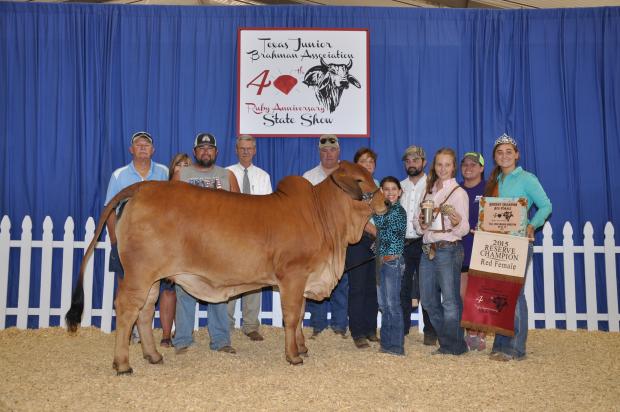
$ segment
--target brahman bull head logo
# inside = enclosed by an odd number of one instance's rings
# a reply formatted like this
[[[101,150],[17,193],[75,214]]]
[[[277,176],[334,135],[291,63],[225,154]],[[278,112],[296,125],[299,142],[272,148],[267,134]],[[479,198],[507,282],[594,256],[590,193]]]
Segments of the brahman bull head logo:
[[[349,72],[353,64],[351,58],[347,64],[326,63],[321,57],[320,65],[310,68],[306,73],[304,77],[303,83],[310,87],[314,88],[315,94],[318,101],[322,106],[332,112],[338,107],[343,90],[348,88],[350,83],[358,88],[361,88],[359,81],[353,76]]]

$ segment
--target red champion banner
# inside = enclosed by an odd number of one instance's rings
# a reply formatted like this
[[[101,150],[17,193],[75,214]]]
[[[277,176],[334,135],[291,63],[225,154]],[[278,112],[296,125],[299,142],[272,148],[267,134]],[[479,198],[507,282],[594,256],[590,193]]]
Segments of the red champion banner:
[[[475,233],[466,291],[463,303],[461,326],[465,328],[495,332],[508,336],[514,336],[514,317],[517,300],[524,284],[528,249],[528,239],[524,237],[476,231]]]

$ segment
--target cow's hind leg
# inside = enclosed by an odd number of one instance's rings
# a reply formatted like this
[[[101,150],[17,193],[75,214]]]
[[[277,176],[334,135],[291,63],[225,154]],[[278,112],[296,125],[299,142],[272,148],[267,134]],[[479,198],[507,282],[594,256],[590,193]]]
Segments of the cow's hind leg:
[[[308,356],[308,349],[305,343],[305,338],[303,334],[303,322],[305,315],[305,300],[304,298],[301,308],[300,315],[296,330],[296,342],[298,350],[299,355],[306,357]]]
[[[303,290],[304,286],[303,277],[288,276],[288,282],[279,285],[281,294],[281,304],[284,321],[285,337],[285,355],[288,362],[294,365],[302,364],[303,360],[299,355],[296,337],[297,329],[299,328],[300,316],[301,311],[304,305]]]
[[[121,281],[117,292],[117,296],[115,300],[116,316],[116,331],[113,367],[117,372],[118,375],[125,374],[131,374],[133,371],[129,364],[129,341],[132,327],[138,317],[139,307],[132,299],[128,294],[123,286],[123,282]]]
[[[153,335],[152,323],[154,315],[155,304],[159,295],[159,286],[160,282],[158,281],[151,286],[145,304],[139,312],[137,322],[143,354],[142,356],[152,364],[158,364],[163,363],[163,357],[156,349],[155,343]]]

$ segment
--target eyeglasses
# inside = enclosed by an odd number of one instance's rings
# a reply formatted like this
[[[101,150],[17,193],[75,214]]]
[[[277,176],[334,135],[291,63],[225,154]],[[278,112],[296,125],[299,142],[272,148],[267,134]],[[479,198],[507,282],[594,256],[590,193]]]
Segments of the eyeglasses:
[[[242,147],[237,149],[241,152],[251,152],[255,149],[252,147],[248,148],[244,148]]]
[[[180,161],[175,164],[175,167],[188,167],[190,165],[188,161]]]
[[[337,141],[338,140],[332,137],[327,137],[325,138],[321,138],[320,140],[320,144],[326,144],[328,141],[331,144],[335,144]]]

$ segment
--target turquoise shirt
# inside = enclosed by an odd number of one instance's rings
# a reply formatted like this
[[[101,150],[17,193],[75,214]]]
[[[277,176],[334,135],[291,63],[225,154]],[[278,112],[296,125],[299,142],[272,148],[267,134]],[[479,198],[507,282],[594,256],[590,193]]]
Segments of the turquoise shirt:
[[[498,179],[499,184],[498,191],[500,197],[526,197],[528,201],[528,211],[534,203],[537,207],[537,212],[529,222],[535,229],[541,227],[552,211],[552,204],[541,185],[537,177],[533,174],[523,170],[521,167],[517,167],[509,174],[505,176],[500,172]]]
[[[396,255],[402,255],[404,248],[406,228],[406,213],[404,208],[397,202],[389,206],[387,213],[383,215],[373,215],[377,229],[377,239],[379,247],[377,254],[381,256]]]

